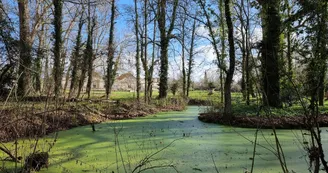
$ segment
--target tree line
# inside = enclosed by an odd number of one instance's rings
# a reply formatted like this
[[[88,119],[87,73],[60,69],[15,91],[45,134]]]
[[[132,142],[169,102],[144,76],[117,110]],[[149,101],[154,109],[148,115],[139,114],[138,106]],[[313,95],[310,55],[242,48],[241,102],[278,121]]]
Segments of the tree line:
[[[310,97],[310,107],[314,107],[317,103],[323,106],[326,76],[327,48],[327,0],[311,0],[195,0],[191,1],[183,0],[135,0],[123,8],[119,7],[119,0],[103,0],[99,1],[85,0],[55,0],[49,1],[37,0],[32,2],[27,0],[12,1],[8,0],[0,0],[0,47],[1,55],[0,83],[2,96],[12,91],[21,97],[38,94],[53,96],[60,99],[68,89],[68,98],[80,98],[85,82],[87,97],[91,98],[92,78],[99,58],[104,58],[103,66],[106,96],[109,100],[120,64],[124,59],[123,52],[115,32],[118,28],[117,23],[122,21],[121,17],[125,15],[126,25],[130,26],[132,35],[128,41],[134,52],[133,69],[136,75],[136,86],[137,100],[141,100],[141,92],[145,92],[143,100],[148,103],[152,98],[154,78],[158,70],[159,82],[159,99],[168,97],[168,86],[170,65],[174,51],[180,54],[180,72],[182,96],[188,97],[193,81],[192,75],[194,71],[198,50],[201,45],[211,45],[211,50],[216,58],[212,63],[216,65],[221,96],[221,101],[224,105],[224,114],[230,116],[232,112],[231,86],[237,76],[239,76],[244,100],[250,105],[252,96],[261,96],[263,105],[274,107],[282,107],[282,100],[293,95],[306,95]],[[66,79],[66,84],[62,86],[62,79]],[[205,29],[205,34],[199,32]],[[144,82],[140,81],[144,75]],[[70,86],[66,85],[70,79]]]

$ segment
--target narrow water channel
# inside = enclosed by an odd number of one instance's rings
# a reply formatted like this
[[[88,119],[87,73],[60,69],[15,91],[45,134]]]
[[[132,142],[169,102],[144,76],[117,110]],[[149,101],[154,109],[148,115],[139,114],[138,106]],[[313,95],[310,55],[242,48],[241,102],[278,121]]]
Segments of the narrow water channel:
[[[176,171],[189,173],[194,172],[216,172],[215,165],[219,172],[236,173],[244,173],[246,169],[250,170],[252,161],[253,145],[249,140],[254,141],[255,129],[240,128],[236,128],[200,122],[197,118],[200,108],[196,106],[189,106],[186,111],[161,113],[141,118],[119,121],[113,121],[96,125],[96,132],[92,132],[91,127],[89,126],[80,127],[65,131],[59,132],[57,141],[50,154],[50,163],[49,168],[42,171],[46,173],[69,172],[101,172],[105,173],[120,172],[131,172],[144,160],[147,164],[135,170],[135,173],[146,168],[146,172],[176,172]],[[279,130],[278,134],[284,150],[289,170],[296,172],[308,172],[308,159],[302,145],[305,141],[303,140],[302,133],[306,133],[299,130]],[[281,172],[280,166],[277,157],[271,152],[275,150],[274,142],[271,130],[260,130],[259,135],[258,144],[255,159],[255,173],[274,173]],[[324,147],[327,151],[328,145],[328,137],[327,128],[322,128],[322,136]],[[39,142],[40,146],[39,151],[46,150],[51,139],[47,138]],[[23,144],[29,142],[20,142],[20,148],[21,152],[27,152],[33,148]],[[174,165],[174,167],[168,167]]]

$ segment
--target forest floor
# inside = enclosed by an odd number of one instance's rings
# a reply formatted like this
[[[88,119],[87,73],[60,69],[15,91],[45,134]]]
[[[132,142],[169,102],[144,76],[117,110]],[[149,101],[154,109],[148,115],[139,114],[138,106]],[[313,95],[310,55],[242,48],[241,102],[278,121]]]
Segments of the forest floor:
[[[120,101],[116,102],[100,101],[95,102],[89,101],[64,103],[60,105],[56,105],[52,103],[38,102],[26,102],[18,105],[9,103],[6,107],[0,110],[0,142],[7,142],[22,138],[35,138],[49,134],[58,131],[70,129],[75,127],[99,123],[110,120],[129,119],[167,111],[180,111],[185,109],[185,102],[177,99],[168,99],[164,100],[156,100],[151,104],[139,103],[135,101]]]
[[[213,96],[209,94],[206,98],[204,91],[198,93],[203,97],[195,97],[195,90],[189,103],[193,103],[197,105],[204,105],[205,107],[204,111],[199,116],[199,120],[209,123],[213,123],[230,126],[249,128],[267,128],[271,129],[273,126],[278,129],[306,129],[308,124],[306,120],[304,108],[298,100],[294,100],[290,103],[283,103],[283,108],[277,108],[263,109],[259,110],[260,98],[251,98],[250,105],[246,105],[241,93],[232,93],[232,104],[233,116],[229,117],[230,118],[223,117],[223,103],[221,103],[220,97],[216,96],[220,93],[215,92]],[[318,113],[319,114],[318,119],[319,126],[324,127],[328,127],[328,106],[319,106]],[[307,98],[302,98],[304,103],[307,103]],[[323,104],[328,105],[328,100]],[[307,110],[308,105],[305,105]]]

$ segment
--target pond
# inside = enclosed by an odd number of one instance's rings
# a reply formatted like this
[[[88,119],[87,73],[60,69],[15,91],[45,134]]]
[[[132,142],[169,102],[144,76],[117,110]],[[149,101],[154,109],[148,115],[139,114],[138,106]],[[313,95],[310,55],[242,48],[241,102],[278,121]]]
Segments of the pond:
[[[66,172],[101,172],[105,173],[120,172],[138,172],[142,170],[146,172],[216,172],[216,167],[219,172],[240,173],[251,169],[253,150],[253,144],[249,141],[254,141],[255,129],[239,128],[204,123],[198,120],[197,116],[202,108],[195,106],[189,106],[186,111],[178,112],[169,112],[156,114],[141,118],[118,121],[112,121],[96,125],[96,132],[92,132],[91,126],[80,127],[65,131],[59,132],[57,142],[50,152],[49,168],[41,171],[49,173]],[[307,154],[303,147],[304,139],[302,134],[307,131],[293,130],[278,130],[277,132],[285,154],[289,171],[302,172],[308,172],[308,161]],[[277,157],[271,152],[275,150],[275,142],[272,134],[272,130],[260,130],[258,137],[258,144],[255,159],[255,165],[254,172],[273,173],[282,172]],[[19,141],[19,155],[23,156],[34,150],[34,145],[29,141]],[[50,136],[43,139],[38,142],[38,150],[43,151],[49,149],[49,144],[54,139]],[[323,145],[327,154],[328,142],[328,135],[327,128],[323,128],[322,133]],[[12,163],[4,162],[8,167],[13,166]],[[13,143],[7,143],[7,147],[13,147]],[[143,166],[137,167],[142,163]]]

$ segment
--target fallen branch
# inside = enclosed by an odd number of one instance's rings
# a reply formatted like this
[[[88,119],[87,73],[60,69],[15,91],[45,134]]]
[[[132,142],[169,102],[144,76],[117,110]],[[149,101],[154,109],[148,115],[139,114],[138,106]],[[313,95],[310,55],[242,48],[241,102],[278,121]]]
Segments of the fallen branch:
[[[19,163],[20,161],[19,162],[20,159],[15,157],[15,156],[11,154],[11,152],[7,149],[0,146],[0,150],[7,154],[12,160],[13,161]]]
[[[101,116],[106,118],[108,117],[104,114],[98,111],[91,108],[86,105],[82,105],[91,112],[93,113]]]

